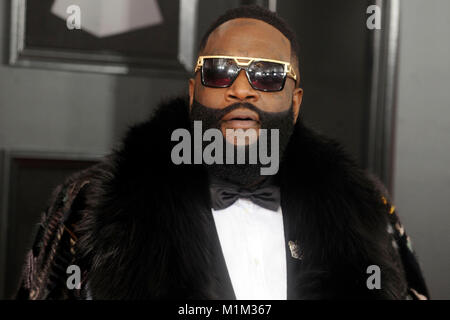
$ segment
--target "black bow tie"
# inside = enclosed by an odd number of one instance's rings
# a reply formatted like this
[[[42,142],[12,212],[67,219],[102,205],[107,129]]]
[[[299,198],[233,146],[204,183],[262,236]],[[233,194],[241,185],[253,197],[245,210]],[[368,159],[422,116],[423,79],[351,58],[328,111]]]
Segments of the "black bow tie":
[[[272,184],[265,183],[255,188],[248,189],[226,182],[215,180],[210,185],[212,206],[214,210],[221,210],[230,206],[240,198],[245,198],[262,207],[272,211],[277,211],[280,204],[280,192],[278,187]]]

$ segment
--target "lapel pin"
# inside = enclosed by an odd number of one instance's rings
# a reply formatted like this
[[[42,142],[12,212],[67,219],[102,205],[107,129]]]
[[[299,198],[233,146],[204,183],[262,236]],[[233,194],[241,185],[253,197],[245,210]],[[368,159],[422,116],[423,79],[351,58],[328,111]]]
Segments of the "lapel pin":
[[[304,256],[300,255],[300,251],[297,239],[296,241],[291,241],[291,239],[288,243],[292,258],[299,259],[300,261],[303,257]]]

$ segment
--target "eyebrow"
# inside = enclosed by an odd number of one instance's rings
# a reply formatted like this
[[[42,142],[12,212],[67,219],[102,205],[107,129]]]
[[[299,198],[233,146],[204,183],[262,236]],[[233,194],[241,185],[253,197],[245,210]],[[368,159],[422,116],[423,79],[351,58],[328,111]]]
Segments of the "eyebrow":
[[[247,53],[249,52],[242,52],[238,54],[233,54],[225,50],[221,50],[214,53],[208,52],[210,53],[206,53],[204,52],[199,54],[198,56],[222,56],[243,57],[254,57],[264,59],[276,60],[286,62],[290,62],[291,60],[291,55],[286,59],[284,59],[280,56],[273,57],[269,57],[261,55],[251,55]]]

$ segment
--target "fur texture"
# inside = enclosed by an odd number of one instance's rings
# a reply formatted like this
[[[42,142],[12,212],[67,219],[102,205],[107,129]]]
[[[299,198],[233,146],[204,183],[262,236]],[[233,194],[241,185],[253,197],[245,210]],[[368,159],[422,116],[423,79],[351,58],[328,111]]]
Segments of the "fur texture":
[[[99,166],[97,174],[92,178],[86,197],[87,204],[82,222],[76,232],[81,235],[77,245],[77,253],[82,264],[89,269],[87,280],[89,289],[95,299],[233,299],[234,295],[226,269],[210,208],[208,177],[202,165],[173,165],[170,155],[173,144],[170,139],[173,129],[189,127],[187,99],[178,98],[162,105],[150,120],[130,128],[121,147]],[[348,157],[339,144],[314,132],[299,121],[281,163],[277,179],[281,189],[281,198],[286,240],[298,241],[303,260],[293,259],[287,245],[288,299],[400,299],[406,295],[407,286],[399,255],[392,246],[392,239],[387,231],[388,209],[381,199],[381,194],[371,179]],[[378,265],[381,270],[381,289],[368,290],[366,283],[369,276],[366,272],[368,265]]]

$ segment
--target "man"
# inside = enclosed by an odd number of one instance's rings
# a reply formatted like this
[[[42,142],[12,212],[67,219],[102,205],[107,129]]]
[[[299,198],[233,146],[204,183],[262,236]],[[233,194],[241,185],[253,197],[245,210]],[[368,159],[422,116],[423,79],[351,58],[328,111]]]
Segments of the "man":
[[[56,189],[41,223],[34,245],[28,255],[18,296],[27,299],[157,299],[161,298],[204,299],[417,299],[428,297],[428,292],[413,252],[395,211],[378,184],[355,165],[338,144],[305,127],[299,115],[303,92],[300,86],[297,46],[294,34],[277,15],[259,7],[251,6],[229,10],[213,24],[202,40],[194,76],[189,82],[189,99],[178,98],[161,105],[152,119],[130,129],[121,147],[96,166],[76,174]],[[81,283],[74,289],[67,285],[69,264],[77,266],[81,272]],[[248,160],[256,142],[258,146],[257,162],[237,161],[239,150]],[[264,159],[274,160],[274,170],[263,171],[273,165]],[[228,162],[223,152],[234,152]],[[197,141],[201,144],[192,146],[187,142]]]

